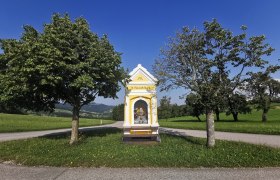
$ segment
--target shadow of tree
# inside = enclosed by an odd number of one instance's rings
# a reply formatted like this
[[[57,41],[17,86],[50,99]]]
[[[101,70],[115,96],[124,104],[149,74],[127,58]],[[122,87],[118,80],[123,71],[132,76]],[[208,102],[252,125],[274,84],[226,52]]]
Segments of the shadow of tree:
[[[246,119],[244,121],[244,119],[236,121],[232,120],[222,119],[218,121],[215,120],[215,123],[223,122],[228,123],[235,123],[250,122],[255,122],[257,121]],[[196,120],[190,120],[187,119],[183,120],[172,120],[167,122],[190,122],[201,123],[206,121],[204,120],[200,121]]]
[[[96,128],[88,128],[80,129],[79,132],[79,137],[83,138],[81,139],[85,139],[88,137],[93,137],[93,136],[97,137],[101,137],[106,136],[110,134],[114,134],[122,132],[123,131],[118,128],[112,127],[100,127]],[[53,133],[42,136],[40,136],[40,138],[55,139],[59,139],[70,138],[71,132],[72,131],[64,131],[66,132]]]
[[[205,142],[204,142],[200,140],[204,138],[195,138],[184,133],[181,133],[177,131],[173,130],[166,129],[162,129],[159,131],[167,136],[171,136],[174,137],[181,138],[189,143],[199,145],[205,145]]]
[[[247,122],[245,123],[249,122],[256,123],[254,122],[258,122],[260,121],[256,121],[251,119],[252,120],[248,119],[244,119],[236,121],[232,120],[225,120],[215,121],[215,124],[217,121],[217,123],[221,122],[230,123],[242,123]]]
[[[195,138],[191,136],[186,136],[188,137],[184,136],[179,136],[179,138],[181,138],[188,142],[189,143],[197,145],[204,146],[206,143],[206,139],[202,138],[196,138],[198,137]]]
[[[189,120],[185,119],[187,120],[173,120],[168,122],[195,122],[199,123],[202,122],[206,122],[204,120],[200,121],[196,120]]]
[[[122,132],[122,130],[118,128],[112,127],[100,127],[96,128],[88,128],[79,130],[79,134],[80,140],[78,143],[79,144],[81,143],[88,138],[93,137],[104,137],[108,135],[114,134],[118,134]],[[170,136],[183,139],[189,143],[197,145],[205,145],[205,144],[204,140],[200,140],[203,138],[195,138],[184,133],[176,132],[178,131],[164,129],[163,131],[161,128],[160,133],[161,134],[165,134],[162,136]],[[39,138],[54,139],[61,139],[70,138],[71,132],[69,131],[64,131],[66,132],[54,133],[53,133],[39,137]]]

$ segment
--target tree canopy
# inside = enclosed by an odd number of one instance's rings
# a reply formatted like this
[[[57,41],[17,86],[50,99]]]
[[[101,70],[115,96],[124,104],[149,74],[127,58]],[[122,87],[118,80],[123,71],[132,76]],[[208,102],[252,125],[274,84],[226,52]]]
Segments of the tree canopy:
[[[0,57],[1,69],[1,102],[15,102],[17,106],[23,107],[27,109],[52,111],[56,102],[62,101],[71,104],[73,108],[72,130],[71,143],[78,140],[78,124],[80,108],[84,105],[94,101],[97,96],[116,98],[116,94],[120,89],[119,83],[124,79],[125,73],[121,66],[121,60],[120,53],[116,52],[110,43],[106,35],[100,37],[91,31],[88,22],[83,18],[78,18],[72,21],[68,15],[53,14],[51,23],[44,25],[43,32],[39,32],[31,26],[24,26],[24,32],[19,40],[11,39],[1,40],[1,46],[4,52]]]
[[[267,66],[268,62],[264,58],[272,53],[274,49],[269,44],[265,43],[265,35],[248,37],[247,38],[246,27],[242,25],[241,29],[243,33],[235,35],[229,30],[223,27],[215,20],[204,23],[204,30],[200,32],[197,28],[192,29],[185,27],[177,33],[175,37],[170,38],[168,45],[161,50],[161,55],[156,61],[153,67],[154,72],[161,85],[161,90],[167,90],[178,87],[187,89],[198,96],[206,110],[207,120],[207,146],[211,147],[215,145],[214,134],[214,119],[213,112],[220,102],[218,100],[222,95],[224,98],[232,96],[237,88],[242,85],[252,68],[261,69]]]

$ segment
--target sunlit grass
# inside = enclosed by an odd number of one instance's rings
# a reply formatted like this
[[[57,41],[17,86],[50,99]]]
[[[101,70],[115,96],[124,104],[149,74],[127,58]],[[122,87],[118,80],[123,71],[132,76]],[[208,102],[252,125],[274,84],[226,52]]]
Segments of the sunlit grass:
[[[206,139],[194,138],[177,137],[169,135],[161,134],[162,143],[150,145],[134,145],[123,143],[121,139],[122,135],[121,130],[113,129],[94,130],[92,133],[82,134],[79,143],[72,146],[69,145],[69,136],[65,135],[58,137],[45,137],[0,143],[0,161],[11,161],[25,165],[35,166],[39,165],[54,166],[112,167],[271,167],[280,166],[280,149],[271,148],[263,146],[253,145],[242,143],[217,140],[215,149],[207,149],[205,145]]]
[[[219,122],[215,121],[215,130],[220,131],[239,132],[250,133],[267,134],[271,134],[280,135],[280,109],[274,108],[269,111],[268,116],[268,121],[264,124],[261,120],[261,111],[253,110],[251,114],[239,114],[239,122],[234,122],[232,116],[226,116],[225,113],[221,113]],[[205,130],[206,126],[205,120],[205,116],[201,116],[202,122],[199,122],[195,117],[187,116],[182,117],[172,118],[165,120],[159,120],[160,125],[164,127],[178,128],[183,129],[190,129]]]
[[[71,126],[71,117],[54,117],[46,116],[26,115],[6,114],[0,113],[0,132],[18,132],[27,131],[46,130],[53,129],[66,128],[70,128]],[[113,123],[114,121],[110,120],[106,120],[94,119],[87,119],[81,118],[80,121],[80,127],[87,126],[94,126],[98,125],[103,124]]]

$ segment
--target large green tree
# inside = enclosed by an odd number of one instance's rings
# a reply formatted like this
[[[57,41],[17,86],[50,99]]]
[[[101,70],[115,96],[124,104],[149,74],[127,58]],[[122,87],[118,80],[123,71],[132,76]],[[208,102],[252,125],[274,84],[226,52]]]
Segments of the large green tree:
[[[211,70],[212,65],[210,60],[206,56],[205,46],[206,47],[205,35],[196,29],[191,30],[185,26],[180,33],[179,31],[174,38],[171,38],[167,48],[161,51],[161,56],[155,63],[153,69],[161,85],[161,90],[168,90],[172,88],[181,87],[189,89],[193,92],[198,95],[202,102],[206,110],[207,122],[207,146],[212,148],[215,144],[214,131],[214,119],[213,108],[211,108],[213,105],[213,98],[217,92],[217,86],[213,85],[212,81],[213,73]]]
[[[70,144],[72,144],[78,140],[79,112],[82,106],[94,101],[97,96],[116,98],[116,94],[120,89],[119,84],[125,75],[123,68],[120,66],[121,62],[120,53],[116,52],[110,43],[106,35],[100,37],[91,31],[88,22],[83,18],[78,18],[72,21],[68,15],[53,14],[51,23],[44,25],[43,32],[39,32],[31,26],[24,26],[24,32],[20,40],[1,40],[1,46],[4,52],[1,58],[1,64],[5,64],[5,69],[1,73],[1,85],[1,102],[15,102],[17,106],[23,107],[27,109],[52,111],[56,102],[62,101],[71,105],[73,114],[72,121],[72,130]]]
[[[208,147],[213,147],[215,143],[214,132],[214,109],[218,106],[217,99],[230,96],[243,82],[247,74],[253,67],[258,68],[262,68],[269,63],[263,59],[266,55],[270,55],[273,50],[269,45],[265,43],[265,36],[255,36],[248,38],[246,34],[246,27],[242,26],[243,33],[239,35],[235,35],[229,30],[224,28],[215,20],[204,23],[204,31],[202,32],[196,29],[191,30],[185,26],[180,33],[179,31],[173,39],[172,37],[166,48],[162,50],[161,56],[156,62],[154,66],[154,71],[156,75],[161,83],[162,90],[167,90],[171,88],[182,87],[190,90],[199,96],[206,110],[207,144]]]

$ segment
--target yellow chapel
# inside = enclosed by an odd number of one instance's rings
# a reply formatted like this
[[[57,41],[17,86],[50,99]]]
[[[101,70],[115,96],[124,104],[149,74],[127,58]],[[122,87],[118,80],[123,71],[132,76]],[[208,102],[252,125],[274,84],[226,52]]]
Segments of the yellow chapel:
[[[157,100],[156,91],[157,79],[151,74],[140,64],[136,67],[130,73],[130,79],[127,81],[125,89],[124,123],[123,126],[124,131],[123,136],[123,140],[129,140],[137,138],[147,138],[151,140],[160,141],[159,132],[159,127],[157,113]]]

